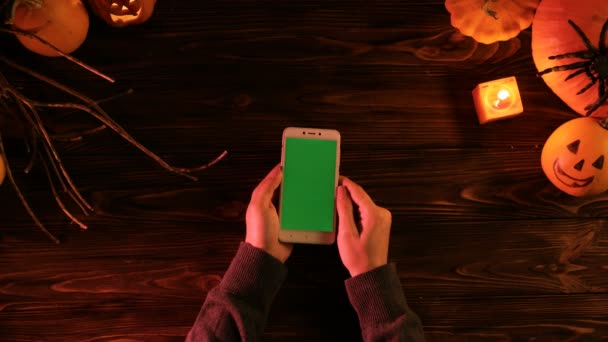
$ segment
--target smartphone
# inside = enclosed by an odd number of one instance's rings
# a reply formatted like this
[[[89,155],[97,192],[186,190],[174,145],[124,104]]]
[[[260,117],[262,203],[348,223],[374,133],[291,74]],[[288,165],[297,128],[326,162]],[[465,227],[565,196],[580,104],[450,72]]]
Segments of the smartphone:
[[[335,200],[339,177],[340,151],[340,134],[337,130],[309,128],[289,127],[284,129],[282,140],[282,154],[283,180],[281,185],[279,209],[280,223],[279,240],[284,242],[318,244],[334,244],[336,236],[336,217]]]

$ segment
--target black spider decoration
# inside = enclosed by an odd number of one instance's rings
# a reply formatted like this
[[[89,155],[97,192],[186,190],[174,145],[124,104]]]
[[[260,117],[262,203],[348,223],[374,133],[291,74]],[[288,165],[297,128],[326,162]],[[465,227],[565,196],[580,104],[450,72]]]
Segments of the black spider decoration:
[[[587,49],[579,51],[561,54],[547,57],[550,59],[577,58],[584,60],[565,65],[556,66],[548,68],[538,73],[538,77],[554,71],[577,70],[566,77],[565,82],[583,73],[590,79],[590,82],[577,92],[577,96],[581,94],[598,82],[598,99],[584,108],[586,111],[585,115],[588,116],[600,107],[608,98],[608,50],[606,40],[608,28],[608,18],[601,29],[598,47],[595,47],[579,26],[575,24],[571,19],[567,21],[571,25],[582,40]]]

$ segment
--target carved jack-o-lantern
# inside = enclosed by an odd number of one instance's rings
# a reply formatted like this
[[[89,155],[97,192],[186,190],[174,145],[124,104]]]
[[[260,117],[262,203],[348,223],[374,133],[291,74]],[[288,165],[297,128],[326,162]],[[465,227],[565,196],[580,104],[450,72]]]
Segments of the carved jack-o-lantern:
[[[122,27],[130,25],[143,23],[149,19],[153,12],[156,0],[87,0],[88,3],[95,14],[111,26],[118,27]]]
[[[573,196],[595,195],[608,190],[608,160],[605,164],[605,159],[608,158],[608,130],[605,123],[590,117],[583,117],[568,121],[556,129],[545,143],[541,157],[542,168],[549,180],[559,189]]]

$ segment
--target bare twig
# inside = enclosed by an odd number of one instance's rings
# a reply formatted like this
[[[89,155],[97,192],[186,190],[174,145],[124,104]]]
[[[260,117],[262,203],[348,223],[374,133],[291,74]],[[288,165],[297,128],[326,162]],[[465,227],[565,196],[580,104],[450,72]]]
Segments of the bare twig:
[[[47,103],[33,102],[34,105],[39,107],[58,108],[69,108],[78,109],[88,113],[113,130],[126,140],[136,147],[145,154],[154,160],[164,168],[170,171],[182,175],[196,182],[197,178],[187,174],[188,169],[179,169],[172,166],[159,157],[137,141],[132,137],[125,130],[112,120],[109,120],[107,117],[88,107],[80,104],[70,103]]]
[[[134,88],[130,88],[125,91],[112,95],[108,97],[96,100],[95,99],[95,103],[100,104],[112,101],[124,96],[130,95],[134,92]],[[71,112],[76,112],[76,110],[67,110],[63,113],[66,115],[73,113]],[[106,128],[104,124],[104,128],[99,127],[101,131],[102,130]],[[51,138],[55,138],[54,134]]]
[[[78,191],[71,190],[68,188],[56,163],[51,152],[52,146],[50,147],[43,143],[43,146],[55,173],[62,187],[63,192],[68,193],[72,200],[77,204],[84,214],[88,216],[88,210],[86,206],[87,202],[86,201],[82,202],[79,200],[79,196],[77,196]],[[11,92],[12,97],[11,99],[16,103],[18,108],[22,115],[29,124],[32,130],[33,134],[38,134],[38,136],[42,135],[42,134],[38,125],[28,111],[29,106],[26,108],[23,103],[19,102],[18,99],[14,98],[15,95]]]
[[[74,184],[63,164],[59,155],[53,146],[53,143],[40,118],[37,111],[35,104],[31,102],[25,97],[21,94],[17,92],[13,89],[12,91],[14,94],[22,99],[24,105],[29,108],[33,120],[38,130],[49,149],[57,165],[69,187],[74,193],[79,200],[89,211],[93,211],[92,207],[84,198],[80,193],[77,188]]]
[[[55,200],[60,208],[64,213],[68,217],[75,223],[78,224],[81,229],[87,229],[87,226],[79,220],[73,216],[70,212],[65,206],[58,194],[51,175],[50,171],[46,162],[41,155],[40,158],[49,182],[51,190],[52,190]]]
[[[54,140],[62,142],[74,142],[83,140],[86,137],[105,130],[107,126],[102,124],[96,127],[89,129],[77,132],[73,132],[58,134],[54,134],[50,136]],[[99,104],[111,101],[124,96],[132,94],[134,91],[131,87],[125,91],[105,98],[100,99],[95,101],[95,103]],[[74,112],[77,110],[73,110]]]
[[[86,136],[92,135],[104,130],[108,127],[105,125],[101,125],[90,129],[88,129],[83,131],[58,134],[51,135],[51,138],[56,141],[65,142],[74,142],[83,140]]]
[[[2,134],[0,132],[0,158],[4,158],[3,159],[6,169],[6,173],[9,180],[11,184],[21,201],[24,207],[34,222],[42,232],[50,238],[54,243],[58,244],[61,242],[53,234],[48,231],[40,221],[31,208],[29,204],[20,190],[14,178],[7,159],[2,138]]]
[[[132,88],[127,89],[127,90],[117,94],[109,96],[105,98],[100,99],[95,101],[94,102],[99,105],[100,104],[112,101],[122,97],[125,96],[132,94],[134,91],[134,89]]]
[[[5,98],[12,100],[17,105],[18,111],[28,123],[33,132],[34,137],[33,140],[34,151],[30,162],[25,171],[27,174],[30,170],[36,157],[37,141],[36,135],[45,137],[46,131],[42,124],[35,108],[28,103],[23,101],[24,96],[14,89],[8,82],[4,76],[0,73],[0,84]],[[52,145],[48,146],[43,144],[45,151],[61,185],[64,192],[68,194],[73,201],[75,202],[85,215],[89,216],[89,211],[92,211],[92,207],[82,196],[74,185],[59,159],[59,167],[54,159],[54,156],[59,156]],[[70,189],[67,187],[61,174],[65,175],[66,181],[70,184]],[[2,101],[3,105],[8,109],[6,101]]]
[[[210,166],[207,164],[192,168],[180,168],[172,166],[137,141],[107,114],[95,101],[84,95],[52,79],[34,71],[19,65],[0,55],[0,60],[14,68],[28,74],[77,98],[87,104],[87,106],[81,104],[69,103],[59,103],[53,104],[37,102],[24,97],[29,102],[38,107],[65,108],[70,108],[79,109],[88,113],[98,119],[98,120],[112,129],[118,134],[160,165],[168,171],[175,173],[196,181],[197,178],[188,174],[202,170]],[[211,163],[215,164],[228,153],[224,151]]]
[[[178,174],[193,180],[198,180],[191,173],[203,170],[217,163],[227,155],[227,151],[223,151],[218,157],[206,164],[192,168],[186,168],[174,167],[137,141],[100,107],[99,103],[132,93],[132,88],[122,94],[118,94],[109,98],[95,101],[85,95],[33,70],[20,65],[5,57],[0,54],[0,61],[11,67],[52,86],[85,103],[49,103],[32,100],[10,85],[0,72],[0,104],[10,112],[7,102],[12,100],[17,107],[16,114],[21,114],[20,121],[32,130],[32,158],[25,170],[27,174],[32,168],[36,158],[40,159],[48,178],[55,200],[64,214],[83,229],[88,228],[83,223],[74,217],[64,204],[57,190],[51,171],[53,171],[64,193],[67,193],[86,215],[93,209],[80,193],[65,168],[59,155],[53,145],[53,139],[64,141],[80,141],[84,136],[96,133],[108,127],[168,171]],[[70,109],[85,112],[97,119],[103,125],[81,132],[64,134],[53,136],[49,134],[38,112],[39,108],[53,108]],[[42,224],[36,216],[20,191],[9,168],[0,135],[0,155],[5,161],[8,177],[27,211],[39,228],[55,242],[60,243]],[[0,27],[0,32],[7,32],[25,35],[38,40],[57,51],[66,58],[101,77],[113,82],[114,80],[98,72],[85,64],[66,54],[31,32],[20,30],[14,27],[8,29]],[[38,146],[40,142],[48,160],[44,158]]]
[[[50,163],[59,181],[62,188],[63,192],[68,194],[73,201],[77,204],[85,216],[89,216],[89,209],[85,205],[85,204],[81,202],[76,194],[67,187],[65,183],[57,165],[53,157],[49,147],[43,143],[43,146],[48,157]]]
[[[186,177],[196,181],[196,177],[189,175],[189,173],[200,171],[205,169],[215,164],[225,157],[228,152],[224,151],[211,162],[194,168],[181,168],[172,166],[142,145],[128,134],[124,129],[114,122],[109,120],[106,116],[99,113],[83,105],[71,103],[42,103],[33,101],[32,103],[37,107],[60,108],[72,108],[84,111],[95,117],[120,135],[167,170]]]
[[[16,27],[13,24],[10,28],[0,27],[0,32],[23,35],[24,36],[35,39],[54,50],[63,57],[96,75],[112,83],[115,83],[115,80],[76,58],[70,55],[65,53],[58,48],[54,45],[46,40],[33,33]]]
[[[30,161],[27,166],[24,170],[24,173],[28,174],[30,172],[34,165],[36,158],[38,154],[38,140],[35,134],[35,132],[32,132],[32,146],[31,151],[28,151],[31,153],[31,157]]]
[[[7,94],[12,95],[12,98],[16,103],[20,111],[33,129],[42,137],[45,144],[45,148],[57,172],[58,176],[63,174],[63,177],[69,186],[69,191],[64,183],[64,189],[68,192],[74,195],[73,197],[80,206],[87,209],[82,211],[93,211],[92,207],[84,198],[77,189],[67,171],[64,167],[58,154],[54,148],[49,136],[41,121],[36,108],[25,96],[13,88],[11,87],[4,90]]]

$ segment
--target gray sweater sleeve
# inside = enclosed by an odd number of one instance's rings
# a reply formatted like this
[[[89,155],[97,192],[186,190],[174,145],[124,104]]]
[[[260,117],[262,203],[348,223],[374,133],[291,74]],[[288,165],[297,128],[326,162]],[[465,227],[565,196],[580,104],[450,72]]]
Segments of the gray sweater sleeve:
[[[388,264],[346,280],[345,283],[350,301],[359,318],[363,339],[367,341],[425,341],[424,335],[420,319],[407,305],[396,269],[395,264]]]
[[[271,304],[284,281],[288,270],[281,262],[262,250],[244,242],[239,245],[239,248],[220,284],[209,292],[194,324],[186,338],[186,341],[260,341],[262,336]]]

